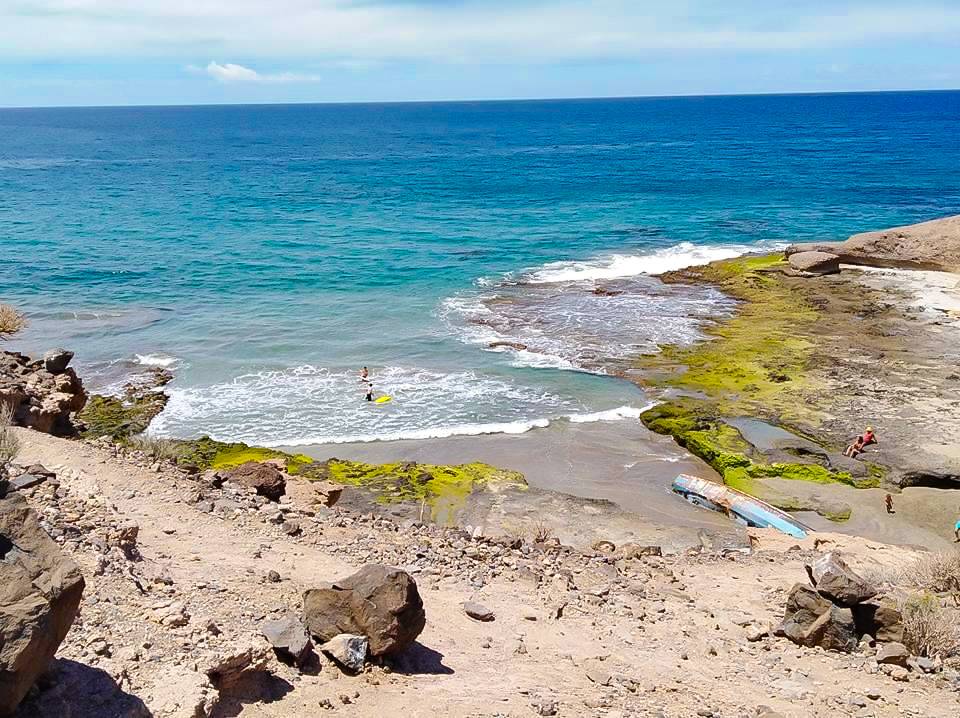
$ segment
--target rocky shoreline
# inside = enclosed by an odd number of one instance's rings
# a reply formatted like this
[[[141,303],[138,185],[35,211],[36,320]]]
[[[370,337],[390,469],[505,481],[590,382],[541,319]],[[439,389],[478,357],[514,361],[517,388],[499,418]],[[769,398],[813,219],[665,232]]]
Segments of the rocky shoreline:
[[[902,272],[880,274],[857,267],[831,268],[824,274],[797,270],[793,260],[801,246],[784,255],[748,256],[664,275],[664,282],[712,283],[741,302],[734,316],[709,329],[710,341],[684,348],[665,347],[659,354],[641,357],[629,375],[664,401],[641,418],[650,429],[670,435],[717,470],[727,483],[791,511],[813,511],[833,520],[846,520],[858,508],[839,499],[832,486],[842,485],[895,492],[918,486],[946,492],[939,503],[957,504],[949,490],[960,488],[960,455],[952,438],[960,429],[960,382],[957,377],[960,324],[950,311],[922,306]],[[960,240],[957,218],[922,225],[916,242],[903,242],[898,257],[888,248],[874,262],[879,266],[931,266],[938,251],[944,258],[940,266],[948,266]],[[843,449],[868,425],[874,425],[881,440],[854,461],[842,455]],[[926,518],[945,541],[952,538],[953,520],[940,509]],[[816,496],[804,487],[791,488],[798,480],[820,486]],[[856,257],[860,266],[875,260],[865,249]],[[951,290],[960,297],[960,278]],[[893,234],[913,236],[902,228]]]
[[[2,353],[0,395],[18,428],[0,426],[0,584],[0,716],[87,718],[216,718],[243,715],[279,718],[339,711],[353,715],[550,716],[556,715],[646,717],[955,716],[960,710],[960,563],[956,550],[934,553],[821,531],[801,541],[764,530],[699,531],[698,541],[679,546],[653,531],[650,541],[630,540],[632,518],[612,505],[529,488],[521,475],[489,464],[377,463],[306,455],[203,439],[157,440],[138,436],[166,403],[164,371],[128,386],[124,397],[88,397],[62,350],[35,362],[18,354]],[[640,419],[708,463],[723,481],[793,511],[818,513],[824,526],[863,528],[866,498],[877,492],[896,492],[898,543],[943,547],[960,471],[954,436],[960,425],[960,378],[955,376],[960,319],[916,299],[915,282],[847,266],[850,257],[880,266],[954,268],[960,223],[954,219],[852,240],[832,255],[822,247],[728,260],[665,275],[662,281],[716,285],[739,302],[735,313],[710,328],[711,340],[638,358],[628,374],[661,400]],[[854,460],[841,449],[867,422],[875,426],[881,442]],[[580,546],[557,537],[563,524]]]

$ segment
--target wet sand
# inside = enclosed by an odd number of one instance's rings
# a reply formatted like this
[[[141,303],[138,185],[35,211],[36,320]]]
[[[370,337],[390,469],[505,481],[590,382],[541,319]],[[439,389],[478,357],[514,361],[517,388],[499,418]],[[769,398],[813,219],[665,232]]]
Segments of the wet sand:
[[[338,458],[376,463],[402,461],[441,464],[454,464],[478,461],[522,472],[531,487],[589,499],[607,499],[637,517],[637,522],[684,529],[687,535],[702,530],[725,532],[731,530],[731,522],[724,517],[690,505],[670,491],[671,481],[680,472],[718,480],[711,468],[675,444],[673,440],[650,432],[637,420],[585,423],[556,422],[549,427],[517,435],[464,436],[439,439],[286,447],[282,450],[303,453],[319,459]]]

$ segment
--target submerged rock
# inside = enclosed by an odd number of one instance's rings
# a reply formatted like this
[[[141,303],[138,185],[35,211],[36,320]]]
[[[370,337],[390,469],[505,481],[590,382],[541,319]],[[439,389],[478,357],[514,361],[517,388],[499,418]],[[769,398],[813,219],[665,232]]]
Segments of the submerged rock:
[[[304,621],[311,634],[325,641],[343,633],[367,636],[369,640],[369,652],[373,656],[391,655],[401,652],[418,637],[426,624],[422,601],[413,578],[401,569],[375,564],[366,566],[350,576],[337,582],[306,591],[304,595]]]
[[[38,517],[19,493],[13,493],[0,500],[0,716],[12,713],[39,676],[44,672],[70,628],[76,615],[84,587],[84,580],[76,564],[63,554],[40,526]]]

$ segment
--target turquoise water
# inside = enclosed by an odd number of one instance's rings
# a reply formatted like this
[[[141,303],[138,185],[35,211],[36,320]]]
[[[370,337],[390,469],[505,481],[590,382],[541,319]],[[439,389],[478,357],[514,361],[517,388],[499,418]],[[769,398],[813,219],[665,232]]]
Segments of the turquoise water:
[[[171,406],[154,428],[159,433],[283,443],[522,430],[553,420],[619,409],[607,417],[630,416],[646,402],[641,392],[625,382],[597,375],[658,342],[695,340],[705,316],[730,308],[718,294],[665,294],[648,273],[780,242],[842,238],[854,232],[960,212],[960,92],[437,104],[0,110],[0,298],[28,311],[32,329],[10,346],[32,352],[60,344],[77,350],[77,364],[95,387],[110,389],[144,364],[170,364],[176,373]],[[377,409],[364,403],[356,371],[370,365],[377,390],[396,397]],[[594,294],[597,284],[622,292],[614,297]],[[527,346],[523,349],[488,345],[499,340]]]

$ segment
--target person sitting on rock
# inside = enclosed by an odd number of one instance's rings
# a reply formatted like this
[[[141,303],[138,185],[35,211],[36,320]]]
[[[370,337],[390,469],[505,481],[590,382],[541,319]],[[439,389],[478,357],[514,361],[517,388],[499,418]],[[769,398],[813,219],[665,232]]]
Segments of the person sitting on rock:
[[[851,445],[850,444],[844,452],[844,455],[855,459],[860,453],[863,453],[865,446],[878,443],[872,427],[868,426],[863,434],[858,436]]]

